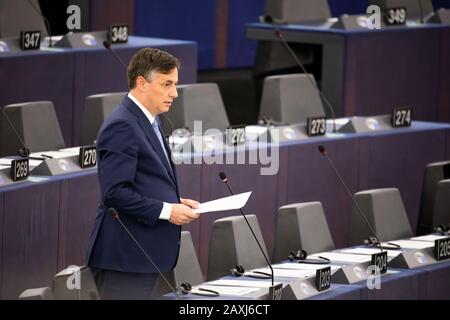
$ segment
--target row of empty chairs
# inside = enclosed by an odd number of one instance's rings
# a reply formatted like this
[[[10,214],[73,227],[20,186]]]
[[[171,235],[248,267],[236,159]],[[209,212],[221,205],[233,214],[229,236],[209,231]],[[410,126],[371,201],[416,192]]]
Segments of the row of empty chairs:
[[[272,262],[276,263],[286,260],[290,252],[302,249],[309,254],[333,250],[335,246],[321,202],[308,202],[285,205],[279,208],[273,249]],[[241,265],[246,269],[252,269],[265,266],[266,262],[257,245],[243,217],[239,216],[230,216],[215,221],[213,225],[210,245],[206,280],[211,281],[231,274],[230,270],[237,265]],[[358,192],[353,196],[373,226],[381,241],[388,241],[414,236],[407,216],[399,190],[395,188],[385,188]],[[62,271],[55,276],[52,287],[33,289],[28,289],[21,294],[20,299],[98,299],[98,295],[92,275],[88,267],[82,267],[80,280],[82,290],[73,290],[67,289],[67,280],[75,269],[69,268]],[[203,283],[204,279],[190,233],[184,230],[181,235],[180,252],[176,267],[165,275],[173,287],[178,288],[183,282],[188,282],[192,285]],[[373,236],[362,220],[361,216],[353,208],[349,238],[349,245],[361,245],[364,239]],[[268,254],[256,215],[253,214],[246,216],[267,256]],[[160,277],[155,287],[153,297],[158,298],[172,291]],[[450,222],[450,206],[438,209],[447,213],[439,218],[446,223]],[[442,206],[442,203],[434,206]]]
[[[325,116],[325,112],[319,95],[305,74],[294,74],[268,77],[265,79],[264,90],[261,105],[260,118],[269,118],[275,121],[285,123],[300,123],[305,122],[307,117],[320,116]],[[223,131],[230,126],[224,104],[217,84],[213,83],[178,85],[179,98],[175,99],[170,110],[163,119],[168,119],[164,126],[166,135],[170,135],[176,129],[183,128],[194,129],[194,121],[202,121],[202,132],[214,128]],[[48,100],[7,105],[3,109],[23,139],[27,147],[33,152],[62,149],[66,146],[53,104]],[[103,121],[122,100],[127,92],[117,92],[88,96],[86,99],[79,145],[88,145],[93,144]],[[14,155],[21,146],[3,117],[0,122],[0,156]]]

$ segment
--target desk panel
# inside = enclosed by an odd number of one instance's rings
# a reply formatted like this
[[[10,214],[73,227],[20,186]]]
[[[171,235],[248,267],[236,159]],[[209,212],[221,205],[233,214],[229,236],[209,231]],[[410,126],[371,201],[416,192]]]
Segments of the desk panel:
[[[30,185],[23,189],[17,189],[4,193],[3,247],[2,268],[1,299],[16,299],[24,289],[49,286],[57,269],[58,229],[60,190],[60,183],[56,181]]]
[[[60,215],[59,216],[58,263],[58,270],[61,270],[71,265],[77,265],[81,266],[86,264],[85,259],[86,248],[88,241],[97,212],[98,205],[100,200],[100,191],[96,172],[75,178],[61,181]]]

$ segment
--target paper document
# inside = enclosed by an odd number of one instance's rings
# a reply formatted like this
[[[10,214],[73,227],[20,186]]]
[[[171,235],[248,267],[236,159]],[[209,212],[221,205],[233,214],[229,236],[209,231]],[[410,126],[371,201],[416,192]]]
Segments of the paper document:
[[[271,287],[271,279],[261,280],[257,280],[253,281],[249,280],[231,280],[222,279],[213,281],[207,283],[208,285],[217,286],[238,286],[243,287],[262,288],[267,288]],[[282,282],[274,282],[274,285],[280,284]]]
[[[449,237],[450,237],[450,235],[426,235],[422,236],[416,237],[411,238],[411,240],[424,241],[429,241],[434,242],[436,240],[443,239]]]
[[[309,258],[318,258],[318,256],[322,256],[329,259],[333,262],[337,261],[342,262],[361,263],[366,262],[371,260],[370,256],[351,254],[340,253],[336,252],[322,252],[324,253],[320,253],[314,254],[309,256]]]
[[[11,163],[13,159],[7,158],[1,158],[0,161],[0,165],[10,167],[11,165]]]
[[[299,278],[303,278],[315,275],[315,271],[313,270],[307,270],[287,269],[275,269],[274,267],[274,276],[277,277],[286,277]],[[268,268],[261,268],[253,270],[253,271],[257,271],[264,272],[270,274],[271,274],[271,270],[267,267]]]
[[[434,242],[423,241],[403,240],[398,240],[396,241],[390,241],[390,242],[398,245],[402,248],[415,249],[423,249],[427,248],[432,247],[434,246]],[[385,243],[381,244],[384,245],[384,244]]]
[[[221,296],[225,295],[239,296],[243,296],[257,291],[261,289],[260,288],[250,287],[226,286],[222,286],[204,285],[199,285],[201,286],[197,286],[193,287],[191,293],[199,293],[203,295],[207,295],[209,293],[206,291],[200,290],[200,288],[205,289],[212,290],[218,292]]]
[[[352,248],[350,249],[345,249],[340,251],[343,253],[360,254],[367,255],[371,255],[376,253],[380,253],[380,249],[376,248]],[[393,258],[401,254],[401,251],[399,250],[383,250],[385,249],[382,250],[387,252],[387,256]]]
[[[200,204],[198,209],[192,209],[196,213],[204,213],[209,212],[229,210],[238,209],[242,208],[246,203],[251,195],[251,191],[249,192],[243,193],[235,195],[206,202]]]
[[[341,266],[326,264],[309,264],[293,262],[291,263],[286,263],[274,265],[271,266],[275,269],[285,269],[306,270],[310,270],[315,271],[329,266],[332,272],[341,268]]]
[[[30,156],[33,157],[48,158],[50,157],[55,159],[69,157],[78,155],[78,152],[70,151],[43,151],[41,152],[31,153]]]

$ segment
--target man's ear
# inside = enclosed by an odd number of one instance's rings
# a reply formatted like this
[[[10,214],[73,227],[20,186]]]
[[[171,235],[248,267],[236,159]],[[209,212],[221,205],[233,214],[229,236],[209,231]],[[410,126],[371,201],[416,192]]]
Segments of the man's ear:
[[[138,89],[140,91],[144,91],[146,90],[147,82],[142,76],[138,76],[136,79],[136,89]]]

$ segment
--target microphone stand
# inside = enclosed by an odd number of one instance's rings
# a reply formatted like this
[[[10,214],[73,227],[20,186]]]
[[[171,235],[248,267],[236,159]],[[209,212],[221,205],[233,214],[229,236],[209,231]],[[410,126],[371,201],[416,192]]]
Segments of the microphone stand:
[[[268,265],[271,271],[271,285],[274,286],[274,272],[270,262],[256,236],[251,226],[246,217],[246,215],[242,209],[240,207],[240,211],[246,222],[254,238]],[[222,172],[221,171],[220,176],[220,177],[225,184],[227,185],[229,191],[233,196],[234,194],[233,192],[224,173]]]
[[[283,33],[276,27],[274,27],[275,33],[275,34],[279,40],[280,39],[283,44],[286,48],[297,64],[299,65],[303,72],[307,77],[311,84],[315,87],[319,94],[322,98],[331,113],[333,120],[333,133],[336,133],[336,116],[334,110],[334,109],[329,101],[312,78],[310,74],[307,71],[303,64],[300,60],[296,55],[290,46],[285,39]]]

